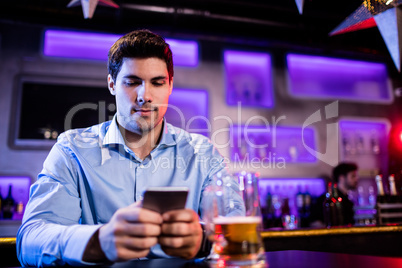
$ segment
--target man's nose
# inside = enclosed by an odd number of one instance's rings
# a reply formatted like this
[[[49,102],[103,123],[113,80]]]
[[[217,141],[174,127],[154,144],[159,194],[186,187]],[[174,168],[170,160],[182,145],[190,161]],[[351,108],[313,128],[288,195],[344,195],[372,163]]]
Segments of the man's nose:
[[[150,93],[150,89],[149,85],[146,84],[148,83],[143,82],[142,83],[137,89],[138,89],[137,94],[137,101],[139,104],[143,104],[147,102],[152,102],[152,98]]]

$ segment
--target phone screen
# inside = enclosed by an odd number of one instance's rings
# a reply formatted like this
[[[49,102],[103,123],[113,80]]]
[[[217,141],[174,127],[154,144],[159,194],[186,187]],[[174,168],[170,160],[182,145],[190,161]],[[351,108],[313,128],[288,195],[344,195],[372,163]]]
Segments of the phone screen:
[[[185,208],[186,200],[187,200],[188,192],[189,191],[187,187],[150,187],[145,191],[144,196],[142,207],[151,210],[158,212],[162,214],[167,211]]]

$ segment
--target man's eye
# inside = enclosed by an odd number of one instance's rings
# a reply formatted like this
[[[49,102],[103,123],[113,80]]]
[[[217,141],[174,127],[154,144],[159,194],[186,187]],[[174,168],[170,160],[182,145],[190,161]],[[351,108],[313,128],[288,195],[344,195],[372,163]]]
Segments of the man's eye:
[[[127,86],[134,86],[140,84],[140,82],[136,81],[126,81],[123,83]]]
[[[162,86],[167,83],[163,80],[164,81],[155,81],[152,83],[156,86]]]

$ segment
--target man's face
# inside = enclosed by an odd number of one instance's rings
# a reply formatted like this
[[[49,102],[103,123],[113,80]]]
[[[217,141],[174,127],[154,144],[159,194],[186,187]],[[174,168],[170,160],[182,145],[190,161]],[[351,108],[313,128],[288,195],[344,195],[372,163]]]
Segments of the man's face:
[[[162,123],[163,118],[167,110],[169,97],[172,91],[173,81],[169,82],[169,77],[166,62],[158,58],[125,58],[120,71],[115,82],[109,74],[108,79],[108,84],[111,94],[116,96],[117,114],[118,123],[127,130],[134,133],[141,134],[146,133]]]
[[[357,189],[358,181],[358,176],[357,171],[352,171],[348,173],[347,174],[345,178],[345,185],[348,190],[353,190]]]

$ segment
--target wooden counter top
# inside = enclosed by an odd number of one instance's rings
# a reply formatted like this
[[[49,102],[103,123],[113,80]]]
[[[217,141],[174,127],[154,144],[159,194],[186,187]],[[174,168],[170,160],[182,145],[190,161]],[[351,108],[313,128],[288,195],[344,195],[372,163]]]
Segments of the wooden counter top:
[[[331,228],[315,229],[308,229],[286,230],[264,230],[261,234],[262,238],[267,238],[290,237],[298,237],[330,235],[360,234],[373,233],[401,232],[402,232],[402,225],[396,226],[370,226],[348,227]]]
[[[282,230],[266,230],[260,233],[264,242],[265,250],[269,252],[287,250],[297,250],[354,254],[393,257],[402,257],[402,225],[397,226],[373,226],[353,227],[314,229]],[[15,237],[0,237],[0,256],[2,260],[0,267],[11,266],[19,266],[15,251]],[[8,260],[8,262],[3,261]]]
[[[375,226],[345,227],[314,229],[282,230],[266,230],[261,233],[266,251],[289,250],[303,250],[327,252],[345,253],[369,255],[402,257],[402,225],[395,226]]]

